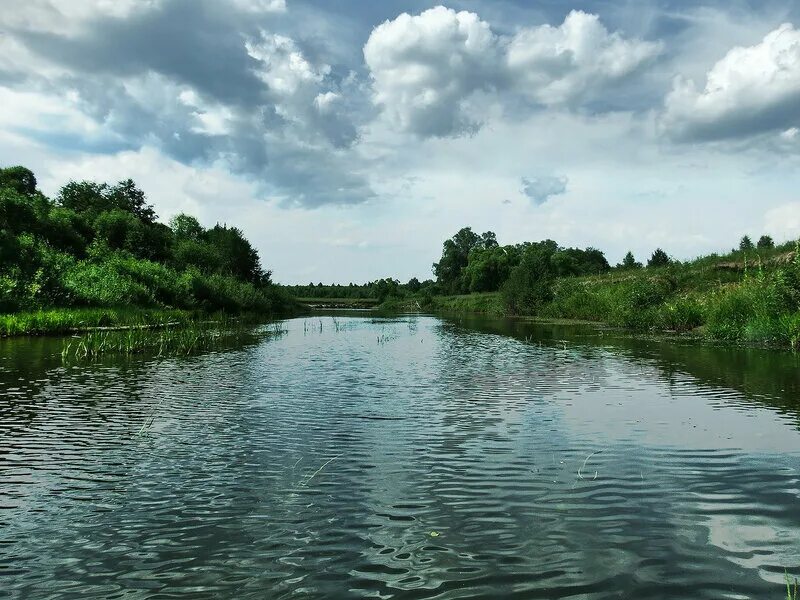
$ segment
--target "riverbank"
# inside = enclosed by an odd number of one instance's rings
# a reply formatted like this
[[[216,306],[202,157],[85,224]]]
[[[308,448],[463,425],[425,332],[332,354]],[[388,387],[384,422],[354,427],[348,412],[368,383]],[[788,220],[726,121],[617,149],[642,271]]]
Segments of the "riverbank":
[[[552,278],[537,290],[538,298],[525,304],[523,311],[506,290],[458,295],[415,295],[388,299],[378,307],[385,311],[423,311],[442,313],[571,320],[596,323],[637,333],[678,335],[708,342],[799,349],[800,340],[800,260],[795,252],[776,249],[749,256],[737,253],[720,257],[711,256],[687,263],[676,263],[660,268],[616,269],[600,275]]]
[[[48,335],[61,335],[99,331],[128,330],[144,330],[195,325],[199,323],[228,322],[232,320],[254,323],[269,321],[273,316],[292,316],[301,312],[299,309],[275,315],[245,312],[234,316],[220,312],[159,308],[119,307],[121,308],[53,308],[0,315],[0,337]]]

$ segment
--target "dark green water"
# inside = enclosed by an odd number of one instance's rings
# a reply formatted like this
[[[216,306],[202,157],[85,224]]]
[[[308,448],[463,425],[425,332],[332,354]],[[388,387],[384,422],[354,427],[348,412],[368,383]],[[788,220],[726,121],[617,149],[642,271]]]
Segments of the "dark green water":
[[[0,598],[636,598],[781,598],[784,569],[800,575],[800,361],[791,354],[682,345],[617,337],[588,328],[546,326],[487,319],[323,317],[288,321],[288,334],[226,351],[179,359],[108,360],[94,365],[61,365],[60,340],[8,340],[0,342]]]

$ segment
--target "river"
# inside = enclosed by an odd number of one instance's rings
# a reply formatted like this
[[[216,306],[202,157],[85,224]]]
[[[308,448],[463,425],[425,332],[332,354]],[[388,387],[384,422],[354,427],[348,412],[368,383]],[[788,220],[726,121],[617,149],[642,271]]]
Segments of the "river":
[[[586,326],[546,325],[501,319],[412,316],[382,318],[361,314],[288,319],[284,335],[262,337],[229,349],[183,358],[105,358],[97,363],[61,362],[62,340],[42,338],[0,340],[0,598],[505,598],[768,599],[785,597],[784,571],[800,575],[800,360],[793,354],[750,349],[720,348],[634,338]]]

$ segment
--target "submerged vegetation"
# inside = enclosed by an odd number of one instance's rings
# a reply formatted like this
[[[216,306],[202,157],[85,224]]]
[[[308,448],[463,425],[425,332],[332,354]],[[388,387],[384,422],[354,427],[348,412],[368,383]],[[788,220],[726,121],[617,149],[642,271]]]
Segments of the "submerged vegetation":
[[[194,217],[183,214],[175,216],[168,225],[161,223],[142,191],[130,179],[114,185],[72,181],[63,186],[55,198],[48,198],[38,190],[35,175],[23,166],[0,169],[0,314],[0,330],[4,335],[73,330],[82,319],[92,323],[108,319],[112,324],[129,319],[166,321],[176,316],[173,311],[225,311],[229,313],[256,312],[263,314],[281,313],[292,305],[286,292],[271,282],[270,272],[262,268],[258,254],[238,228],[219,224],[207,230]],[[144,309],[137,315],[120,317],[120,306],[131,313],[133,308]],[[113,309],[100,316],[85,309]],[[57,309],[81,309],[77,313]],[[155,317],[153,310],[165,311]]]

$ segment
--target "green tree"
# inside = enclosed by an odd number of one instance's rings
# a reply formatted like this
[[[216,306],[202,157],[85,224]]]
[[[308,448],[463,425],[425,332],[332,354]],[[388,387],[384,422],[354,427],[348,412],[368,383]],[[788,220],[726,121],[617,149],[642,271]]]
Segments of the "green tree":
[[[641,268],[642,264],[636,261],[632,252],[628,251],[622,261],[617,267],[625,270],[629,270]]]
[[[468,263],[463,273],[465,285],[470,292],[484,292],[497,291],[508,277],[512,268],[516,265],[518,261],[514,261],[515,253],[510,253],[506,247],[494,246],[474,248],[469,254]]]
[[[198,240],[202,238],[205,231],[196,218],[190,215],[181,213],[172,217],[169,222],[169,226],[176,237],[183,239],[189,239]]]
[[[774,248],[775,244],[771,236],[767,235],[762,235],[757,242],[757,249],[769,249]]]
[[[751,251],[754,247],[753,243],[748,235],[744,235],[741,239],[739,245],[739,251]]]
[[[205,233],[205,238],[218,254],[221,272],[254,284],[269,283],[271,273],[262,270],[258,254],[238,228],[218,224]]]
[[[467,266],[470,252],[476,248],[482,247],[487,239],[490,243],[493,236],[490,231],[484,234],[485,238],[473,232],[469,226],[460,230],[451,238],[444,242],[442,255],[438,263],[434,263],[433,270],[438,282],[443,288],[452,293],[458,293],[466,291],[462,276],[464,270]]]
[[[36,193],[37,182],[33,173],[28,169],[22,166],[11,167],[0,169],[0,188],[8,188],[13,190],[20,194],[29,195]]]
[[[539,309],[553,298],[553,284],[554,276],[552,258],[557,250],[557,245],[550,240],[538,243],[526,245],[522,254],[521,261],[512,271],[508,279],[501,288],[502,299],[507,308],[514,314],[536,314]]]
[[[146,224],[152,224],[157,217],[152,206],[147,204],[145,194],[135,184],[132,180],[128,179],[113,186],[86,181],[77,182],[72,181],[61,188],[56,204],[71,209],[79,213],[87,213],[92,219],[103,212],[118,210],[130,213]]]
[[[671,261],[669,257],[663,249],[657,248],[653,253],[647,264],[648,267],[661,267],[669,265]]]

